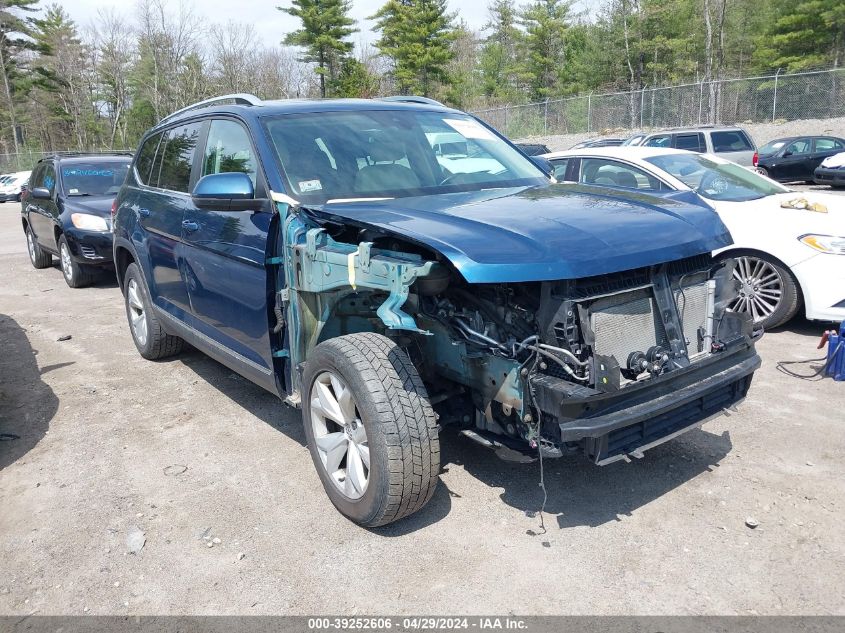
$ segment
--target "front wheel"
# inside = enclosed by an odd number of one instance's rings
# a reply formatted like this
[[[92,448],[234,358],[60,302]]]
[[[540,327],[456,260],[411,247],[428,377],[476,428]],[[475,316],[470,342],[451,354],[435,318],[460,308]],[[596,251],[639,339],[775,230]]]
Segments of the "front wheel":
[[[800,294],[796,280],[790,271],[773,259],[762,254],[746,253],[727,255],[737,260],[733,275],[739,284],[738,297],[728,306],[731,310],[750,314],[756,324],[768,330],[781,325],[794,318],[800,307]]]
[[[304,395],[302,409],[307,443],[323,486],[331,501],[340,512],[361,526],[374,527],[390,523],[418,511],[431,499],[437,484],[440,465],[439,443],[435,416],[422,381],[407,354],[389,338],[373,333],[360,333],[329,339],[315,348],[307,362],[303,376]]]
[[[60,266],[67,285],[72,288],[80,288],[89,285],[93,280],[93,275],[85,269],[72,258],[68,244],[65,236],[61,235],[58,241]]]

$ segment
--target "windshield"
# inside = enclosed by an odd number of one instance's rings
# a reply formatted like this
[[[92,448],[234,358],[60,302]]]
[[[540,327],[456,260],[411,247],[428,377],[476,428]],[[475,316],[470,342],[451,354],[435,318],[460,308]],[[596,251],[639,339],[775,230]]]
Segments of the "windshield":
[[[104,196],[117,194],[126,176],[130,163],[124,163],[112,161],[106,162],[99,162],[73,163],[62,166],[61,174],[64,191],[68,196]]]
[[[766,155],[773,154],[784,147],[787,141],[771,141],[760,148],[758,153],[761,155]]]
[[[266,120],[265,124],[286,177],[291,194],[302,202],[319,204],[338,200],[406,197],[463,191],[533,185],[549,183],[540,170],[522,154],[472,118],[461,114],[414,111],[356,111],[352,112],[327,112],[286,115]]]
[[[739,165],[726,161],[717,161],[703,155],[689,154],[667,154],[644,159],[667,172],[685,184],[703,197],[711,200],[737,202],[757,199],[767,196],[790,191],[789,190]]]

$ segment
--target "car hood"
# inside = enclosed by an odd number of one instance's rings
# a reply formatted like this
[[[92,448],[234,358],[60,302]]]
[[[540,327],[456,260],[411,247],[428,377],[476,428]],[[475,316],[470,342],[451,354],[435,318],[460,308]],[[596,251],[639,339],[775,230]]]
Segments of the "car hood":
[[[65,199],[65,207],[68,212],[86,213],[109,218],[114,196],[75,196],[70,196]]]
[[[752,218],[754,213],[760,213],[758,221],[764,221],[769,228],[761,234],[767,234],[774,230],[789,234],[790,239],[812,233],[840,236],[845,236],[845,198],[833,194],[812,192],[793,191],[786,193],[774,194],[760,199],[743,202],[713,202],[718,212],[729,212],[732,217]],[[728,226],[733,226],[733,220],[725,216]],[[813,208],[799,208],[805,204]]]
[[[711,209],[686,192],[657,197],[634,192],[622,193],[608,189],[570,185],[550,185],[537,187],[501,189],[387,200],[333,203],[311,210],[318,215],[365,227],[372,227],[404,237],[434,249],[445,255],[469,283],[496,283],[572,279],[621,271],[683,258],[715,250],[732,244],[728,230]]]

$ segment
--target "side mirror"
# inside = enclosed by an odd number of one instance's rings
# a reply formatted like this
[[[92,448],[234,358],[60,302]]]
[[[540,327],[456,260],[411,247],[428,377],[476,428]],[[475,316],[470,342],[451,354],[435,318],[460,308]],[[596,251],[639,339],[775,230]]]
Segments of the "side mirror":
[[[785,150],[782,156],[785,158],[790,156],[793,155],[793,152],[788,150]]]
[[[38,199],[47,200],[51,199],[51,195],[49,190],[44,187],[37,187],[32,189],[30,194],[33,199]]]
[[[192,201],[197,208],[221,211],[236,211],[259,210],[265,206],[267,200],[254,198],[254,189],[251,179],[247,174],[240,172],[231,172],[227,173],[210,174],[203,177],[197,182],[192,193]]]
[[[554,171],[552,166],[550,162],[546,159],[540,156],[532,156],[528,158],[548,177],[551,177]]]

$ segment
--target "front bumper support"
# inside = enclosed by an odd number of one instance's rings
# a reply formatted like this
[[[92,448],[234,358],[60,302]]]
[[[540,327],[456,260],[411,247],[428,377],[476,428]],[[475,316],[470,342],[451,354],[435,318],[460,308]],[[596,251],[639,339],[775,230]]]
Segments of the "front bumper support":
[[[539,376],[533,380],[533,386],[538,395],[537,401],[544,413],[555,417],[559,428],[561,443],[583,442],[584,449],[589,458],[599,464],[605,464],[632,456],[638,457],[642,452],[697,426],[744,399],[750,385],[753,373],[761,364],[759,356],[750,348],[747,350],[714,357],[651,381],[597,397],[580,397],[569,382],[549,376]],[[576,403],[581,403],[581,415],[574,419],[561,414]]]

